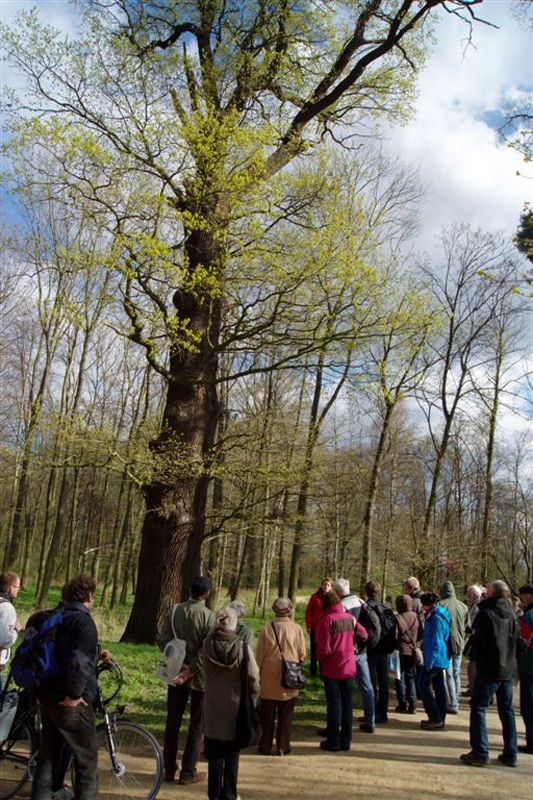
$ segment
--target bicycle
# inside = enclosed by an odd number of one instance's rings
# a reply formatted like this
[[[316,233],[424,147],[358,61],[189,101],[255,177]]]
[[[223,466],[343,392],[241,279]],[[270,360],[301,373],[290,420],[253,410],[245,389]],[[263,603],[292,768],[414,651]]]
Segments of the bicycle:
[[[118,694],[123,683],[122,671],[115,661],[99,662],[97,669],[97,697],[94,705],[97,713],[103,716],[103,720],[97,725],[99,791],[98,798],[102,800],[154,800],[159,790],[163,775],[163,762],[160,748],[154,736],[143,727],[121,717],[125,710],[125,706],[117,706],[111,714],[106,708]],[[19,694],[19,706],[8,736],[0,745],[0,800],[7,800],[20,792],[28,780],[32,780],[36,762],[40,726],[38,705],[35,696],[23,689]]]

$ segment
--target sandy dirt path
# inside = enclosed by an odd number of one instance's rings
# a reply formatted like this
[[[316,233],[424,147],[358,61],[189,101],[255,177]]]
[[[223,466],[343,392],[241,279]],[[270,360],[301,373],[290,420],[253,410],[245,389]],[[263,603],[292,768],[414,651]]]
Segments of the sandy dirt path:
[[[496,759],[501,747],[501,730],[496,711],[491,708],[488,716],[491,751],[491,765],[483,769],[463,766],[457,757],[468,750],[468,706],[463,702],[459,715],[448,717],[446,731],[423,732],[418,723],[425,715],[419,712],[415,717],[391,713],[387,726],[377,726],[374,735],[355,732],[351,751],[347,753],[325,753],[320,750],[316,727],[295,727],[293,731],[292,754],[280,758],[259,756],[251,750],[242,754],[240,760],[239,793],[242,800],[344,799],[359,797],[371,800],[470,800],[533,800],[533,756],[520,754],[517,769],[500,766]],[[190,800],[207,797],[206,781],[193,786],[163,785],[158,796],[162,800]],[[524,743],[522,719],[518,717],[519,742]],[[198,769],[204,773],[208,766],[202,761]]]

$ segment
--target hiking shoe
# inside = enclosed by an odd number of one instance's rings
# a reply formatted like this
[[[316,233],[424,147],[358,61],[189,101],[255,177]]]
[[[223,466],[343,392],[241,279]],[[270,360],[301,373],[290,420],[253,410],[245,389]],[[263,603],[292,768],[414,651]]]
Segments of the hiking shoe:
[[[513,768],[517,766],[517,761],[504,756],[503,754],[499,754],[497,758],[498,762],[503,765],[509,767]]]
[[[368,733],[374,733],[374,726],[363,722],[359,724],[359,729],[361,732]]]
[[[178,781],[178,785],[188,785],[197,783],[203,780],[206,774],[202,773],[196,773],[193,775],[189,775],[180,773]]]
[[[444,722],[440,721],[431,720],[422,720],[420,723],[420,727],[425,730],[435,730],[444,728]]]
[[[528,754],[532,754],[533,756],[533,747],[530,747],[526,745],[518,745],[518,748],[517,748],[520,753]]]
[[[326,739],[319,744],[320,749],[327,751],[336,752],[340,750],[340,746],[333,746],[328,743]]]
[[[489,759],[480,755],[475,753],[474,751],[470,751],[469,753],[463,754],[459,757],[462,763],[470,766],[481,767],[486,767],[489,763]]]

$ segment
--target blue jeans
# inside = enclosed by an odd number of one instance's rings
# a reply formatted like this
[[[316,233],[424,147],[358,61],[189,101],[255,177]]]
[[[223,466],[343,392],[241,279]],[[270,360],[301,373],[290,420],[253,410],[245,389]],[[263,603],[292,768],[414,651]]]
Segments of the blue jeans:
[[[352,699],[353,689],[353,678],[337,679],[323,677],[327,706],[327,741],[328,747],[334,748],[349,749],[351,743],[353,715],[353,703]]]
[[[396,682],[397,696],[398,702],[401,706],[407,702],[414,706],[416,703],[416,665],[413,656],[405,655],[400,654],[401,679]]]
[[[357,684],[360,690],[362,699],[363,707],[364,721],[366,725],[374,726],[375,722],[375,695],[371,679],[367,653],[364,651],[357,655],[356,661],[357,665],[356,678]]]
[[[460,679],[461,655],[451,656],[450,664],[446,672],[446,690],[448,707],[449,706],[457,711],[459,707],[459,700],[461,692]]]
[[[445,669],[436,667],[430,668],[424,667],[421,673],[419,686],[424,708],[430,721],[440,723],[445,723],[447,706],[445,684]]]
[[[513,707],[513,692],[511,680],[493,681],[486,678],[478,672],[473,687],[471,697],[470,724],[470,742],[472,750],[476,755],[488,760],[489,756],[489,749],[486,720],[486,715],[490,702],[496,693],[498,713],[502,726],[502,731],[504,743],[503,752],[503,758],[513,763],[517,758],[517,737],[515,719]]]
[[[528,749],[533,750],[533,675],[528,675],[522,672],[520,675],[520,712],[524,722],[526,734],[526,745]]]

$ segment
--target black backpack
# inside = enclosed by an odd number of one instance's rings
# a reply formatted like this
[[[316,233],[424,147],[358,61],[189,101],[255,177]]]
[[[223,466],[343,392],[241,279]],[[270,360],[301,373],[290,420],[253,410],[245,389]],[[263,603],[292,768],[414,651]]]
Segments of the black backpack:
[[[382,633],[380,621],[379,617],[373,608],[362,601],[360,607],[349,611],[365,629],[368,635],[368,640],[362,644],[372,651],[379,644]]]
[[[387,606],[381,603],[376,603],[372,608],[379,618],[381,629],[381,636],[378,644],[374,649],[378,652],[384,654],[390,654],[395,650],[397,643],[398,626],[396,617],[392,610]]]

